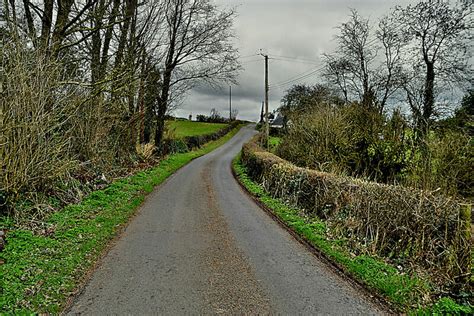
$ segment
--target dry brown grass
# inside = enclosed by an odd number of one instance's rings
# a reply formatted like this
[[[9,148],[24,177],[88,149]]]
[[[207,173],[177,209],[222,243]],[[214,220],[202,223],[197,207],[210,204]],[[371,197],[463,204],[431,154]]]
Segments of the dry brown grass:
[[[154,152],[156,148],[153,143],[148,143],[144,144],[136,145],[136,149],[137,153],[142,160],[142,161],[146,162],[151,160],[153,158]]]

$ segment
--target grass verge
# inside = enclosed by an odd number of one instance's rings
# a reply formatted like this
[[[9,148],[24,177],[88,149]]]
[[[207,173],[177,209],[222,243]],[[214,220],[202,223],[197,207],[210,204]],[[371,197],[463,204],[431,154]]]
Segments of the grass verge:
[[[68,206],[46,219],[45,229],[37,233],[26,230],[15,230],[8,218],[3,218],[0,223],[1,226],[10,228],[5,249],[0,253],[0,257],[4,262],[0,267],[0,313],[59,313],[65,305],[67,299],[74,292],[84,279],[87,272],[94,264],[106,248],[109,242],[128,221],[142,203],[146,195],[176,171],[193,159],[210,152],[226,142],[237,133],[241,125],[219,139],[208,143],[198,150],[185,153],[174,154],[161,161],[157,166],[120,180],[116,181],[104,189],[93,192],[79,204]]]
[[[260,184],[253,181],[248,175],[245,166],[240,162],[240,154],[233,160],[233,169],[239,181],[245,189],[270,211],[288,228],[294,232],[344,272],[373,292],[384,298],[394,309],[411,314],[423,315],[440,314],[470,314],[474,312],[472,306],[459,305],[450,298],[441,298],[434,305],[426,307],[426,294],[430,292],[430,283],[414,275],[409,275],[399,271],[398,269],[378,258],[366,255],[354,255],[344,246],[345,242],[341,240],[336,240],[329,238],[330,232],[324,222],[316,217],[309,217],[300,210],[288,206],[282,200],[271,197]]]

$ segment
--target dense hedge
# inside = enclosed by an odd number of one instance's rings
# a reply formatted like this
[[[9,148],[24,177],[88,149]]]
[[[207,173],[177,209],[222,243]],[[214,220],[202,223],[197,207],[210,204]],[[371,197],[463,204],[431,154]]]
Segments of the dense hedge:
[[[209,134],[193,136],[189,136],[181,138],[175,139],[168,139],[164,140],[161,150],[162,155],[163,154],[182,153],[190,151],[194,149],[199,148],[203,145],[211,141],[216,140],[220,138],[225,135],[240,124],[242,121],[234,121],[225,127],[213,133]]]
[[[300,168],[260,148],[256,137],[242,148],[242,160],[252,178],[263,185],[269,193],[305,210],[306,214],[311,216],[316,215],[328,223],[334,238],[343,238],[355,252],[367,252],[390,258],[419,272],[436,273],[438,286],[465,289],[469,282],[471,257],[470,222],[471,205],[463,204],[452,198],[438,194],[400,186],[387,185]]]

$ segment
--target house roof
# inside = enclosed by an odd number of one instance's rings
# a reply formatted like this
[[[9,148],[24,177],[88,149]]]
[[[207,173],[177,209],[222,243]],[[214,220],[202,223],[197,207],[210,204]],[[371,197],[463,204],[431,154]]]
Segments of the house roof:
[[[283,117],[280,115],[278,115],[271,123],[272,126],[283,126]]]

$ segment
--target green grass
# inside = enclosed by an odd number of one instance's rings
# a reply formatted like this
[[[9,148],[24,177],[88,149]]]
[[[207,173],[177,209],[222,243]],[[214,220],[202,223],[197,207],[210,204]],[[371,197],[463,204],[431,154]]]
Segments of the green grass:
[[[439,312],[457,314],[461,311],[469,313],[473,311],[471,307],[458,305],[450,299],[444,298],[431,307],[423,306],[423,295],[429,293],[431,288],[428,282],[419,278],[415,275],[409,275],[401,273],[394,267],[388,264],[381,259],[365,255],[352,255],[342,240],[333,240],[328,237],[328,227],[323,221],[315,217],[304,216],[302,211],[288,206],[282,200],[273,198],[265,192],[263,187],[248,177],[246,168],[240,163],[240,154],[233,162],[233,167],[239,180],[247,190],[265,205],[289,227],[301,236],[331,260],[341,266],[345,272],[361,282],[384,297],[399,310],[416,314],[429,314]]]
[[[238,127],[223,137],[205,145],[199,150],[172,155],[160,162],[157,166],[113,183],[105,189],[93,192],[79,204],[68,206],[46,219],[47,232],[34,234],[32,231],[15,229],[8,218],[2,218],[0,222],[1,227],[9,227],[6,247],[0,254],[0,258],[6,262],[0,266],[0,314],[9,313],[58,313],[64,307],[66,300],[77,287],[87,271],[91,268],[107,245],[143,202],[145,196],[172,174],[190,161],[211,151],[223,144],[238,132]]]
[[[166,126],[171,132],[175,137],[180,138],[190,136],[196,136],[214,133],[223,128],[229,124],[221,123],[207,123],[203,122],[183,121],[167,121]]]
[[[280,144],[282,140],[282,138],[273,136],[270,136],[269,139],[269,144],[270,150],[273,154],[275,152],[277,148]]]

